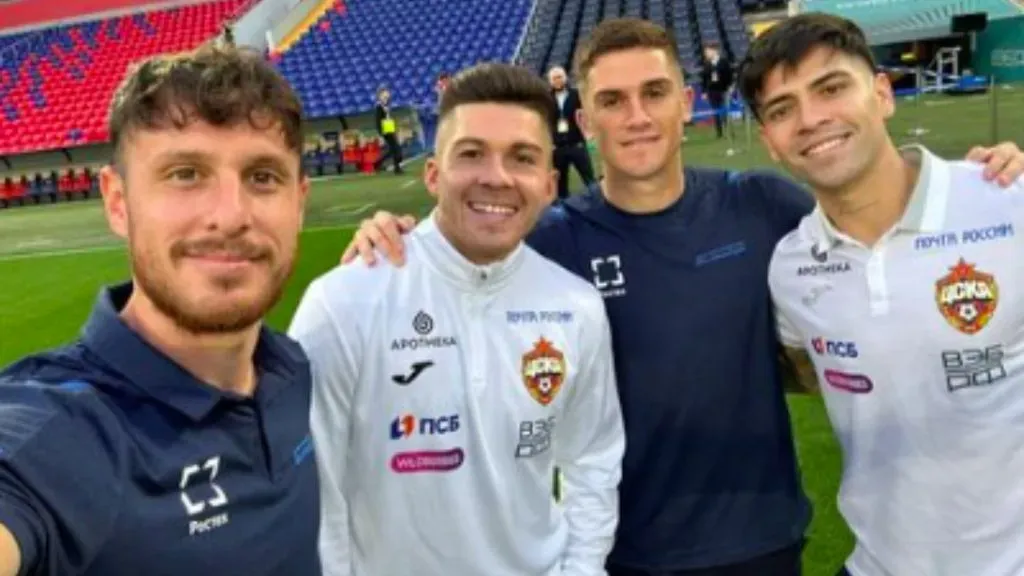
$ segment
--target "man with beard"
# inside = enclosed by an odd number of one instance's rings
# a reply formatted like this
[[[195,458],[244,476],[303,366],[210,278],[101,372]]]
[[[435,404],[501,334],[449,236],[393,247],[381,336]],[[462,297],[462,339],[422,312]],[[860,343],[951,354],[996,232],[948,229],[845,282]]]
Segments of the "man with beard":
[[[0,575],[278,574],[319,575],[316,544],[319,522],[318,486],[309,430],[310,372],[299,345],[261,325],[261,318],[278,299],[293,266],[308,184],[300,169],[301,104],[285,80],[255,53],[208,46],[188,55],[148,60],[131,73],[116,93],[109,117],[114,161],[100,174],[105,213],[112,231],[127,239],[133,281],[102,290],[79,339],[71,345],[23,359],[0,373]]]
[[[812,187],[818,207],[778,243],[771,261],[769,280],[777,310],[780,338],[798,363],[812,362],[844,458],[839,510],[855,535],[856,546],[846,565],[850,575],[1019,576],[1024,569],[1024,295],[1019,288],[1024,280],[1024,179],[1004,190],[979,178],[980,167],[964,162],[947,162],[919,145],[897,149],[886,128],[896,106],[889,78],[877,69],[863,31],[849,20],[825,14],[803,14],[778,24],[753,43],[738,82],[759,123],[762,138],[774,158]]]

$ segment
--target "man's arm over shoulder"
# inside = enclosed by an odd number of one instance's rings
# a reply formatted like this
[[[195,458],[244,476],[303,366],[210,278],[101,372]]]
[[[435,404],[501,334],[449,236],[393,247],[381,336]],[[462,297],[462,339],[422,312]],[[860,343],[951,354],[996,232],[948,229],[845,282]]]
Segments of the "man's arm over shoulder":
[[[125,448],[120,426],[91,387],[81,382],[54,384],[18,381],[3,376],[0,380],[0,576],[31,574],[57,575],[79,573],[89,565],[103,546],[115,523],[120,509],[123,479],[118,464]]]
[[[759,193],[764,203],[766,215],[770,220],[776,241],[797,228],[801,220],[813,210],[815,202],[810,192],[795,182],[775,172],[761,170],[738,173],[734,176],[742,185],[745,192],[748,188]]]
[[[569,540],[562,571],[566,576],[603,575],[606,557],[611,549],[618,520],[618,485],[621,479],[621,463],[625,447],[625,438],[614,367],[610,328],[601,297],[594,288],[579,280],[581,297],[573,297],[582,302],[579,331],[583,340],[580,345],[579,371],[575,377],[560,418],[556,423],[555,460],[563,475],[562,500],[569,526]]]
[[[309,360],[313,384],[310,426],[318,464],[321,498],[321,523],[319,550],[325,576],[347,576],[352,574],[351,543],[349,529],[349,510],[345,489],[351,417],[354,409],[355,393],[364,351],[366,325],[361,321],[373,312],[362,308],[369,299],[368,293],[380,289],[373,276],[389,272],[367,269],[358,262],[334,270],[315,280],[308,286],[289,327],[288,335],[300,343]]]
[[[793,231],[782,238],[776,247],[769,269],[769,284],[772,296],[777,333],[781,348],[779,352],[779,360],[782,371],[783,385],[786,391],[792,393],[815,393],[819,391],[819,386],[816,371],[806,349],[805,340],[787,313],[788,308],[785,303],[797,298],[803,299],[806,295],[788,293],[794,289],[784,281],[787,271],[780,269],[780,254],[789,251],[804,252],[794,247],[799,243],[797,231]]]

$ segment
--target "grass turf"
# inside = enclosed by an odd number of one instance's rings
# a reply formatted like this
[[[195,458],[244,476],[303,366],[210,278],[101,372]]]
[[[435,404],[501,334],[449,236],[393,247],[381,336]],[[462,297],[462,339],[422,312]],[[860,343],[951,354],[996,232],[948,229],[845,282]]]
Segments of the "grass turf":
[[[88,201],[13,209],[0,212],[0,366],[27,354],[74,339],[101,285],[123,280],[129,271],[122,244],[107,231],[99,201]],[[418,178],[420,163],[408,165],[408,176],[348,176],[315,182],[311,193],[297,267],[282,299],[267,318],[271,325],[284,329],[308,281],[334,266],[359,220],[379,208],[424,216],[431,204]],[[835,508],[841,460],[819,397],[793,397],[789,401],[805,486],[814,504],[815,513],[804,558],[807,575],[832,576],[851,549],[851,538]],[[911,103],[903,101],[889,128],[898,142],[907,142],[910,129],[923,126],[927,131],[919,140],[946,157],[959,158],[974,144],[991,144],[991,109],[988,97],[937,97]],[[735,154],[727,155],[728,142],[714,139],[709,128],[690,129],[685,150],[687,163],[746,168],[771,166],[755,137],[739,127]],[[998,139],[1024,142],[1024,105],[1009,106],[1013,91],[1000,95]]]

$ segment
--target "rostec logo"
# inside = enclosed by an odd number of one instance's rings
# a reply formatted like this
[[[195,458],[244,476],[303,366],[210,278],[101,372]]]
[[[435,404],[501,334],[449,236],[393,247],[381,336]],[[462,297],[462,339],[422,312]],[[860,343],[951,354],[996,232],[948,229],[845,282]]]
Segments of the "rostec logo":
[[[593,282],[596,288],[601,292],[604,297],[613,297],[625,295],[626,291],[625,289],[626,281],[622,268],[621,257],[617,254],[604,257],[596,257],[591,259],[591,267],[593,275]]]
[[[865,394],[873,391],[873,383],[871,379],[865,375],[861,374],[854,374],[830,369],[826,369],[824,372],[825,379],[828,384],[836,389],[851,393],[860,394]]]
[[[180,498],[188,516],[195,516],[203,513],[210,509],[216,509],[224,506],[229,502],[225,492],[216,482],[220,464],[220,456],[208,458],[202,465],[196,464],[188,465],[182,469],[179,485],[180,491]],[[224,512],[201,520],[191,520],[188,526],[189,534],[205,533],[227,524],[229,520],[228,514]]]
[[[460,468],[465,459],[465,454],[461,447],[449,450],[441,451],[421,451],[397,453],[392,458],[390,464],[393,471],[399,474],[429,472],[447,472]]]
[[[390,439],[395,440],[411,437],[417,433],[421,435],[442,435],[459,431],[459,419],[458,414],[443,416],[436,418],[417,418],[411,414],[405,414],[397,417],[390,424]]]
[[[816,337],[811,340],[812,347],[818,355],[824,355],[850,359],[857,358],[859,354],[854,343],[846,341],[838,341],[826,340],[820,337]]]
[[[1005,378],[1007,374],[1002,361],[1004,354],[1002,345],[995,345],[980,349],[970,349],[959,351],[943,351],[941,357],[946,376],[947,388],[951,393],[961,389],[991,385]]]

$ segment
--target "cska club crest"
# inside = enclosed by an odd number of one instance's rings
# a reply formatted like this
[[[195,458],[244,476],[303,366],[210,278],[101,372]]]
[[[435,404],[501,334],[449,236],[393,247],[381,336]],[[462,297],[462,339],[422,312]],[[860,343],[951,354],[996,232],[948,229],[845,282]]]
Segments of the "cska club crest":
[[[966,263],[961,257],[956,265],[950,268],[948,274],[936,282],[936,302],[939,310],[950,325],[963,333],[972,335],[983,329],[991,319],[996,309],[998,301],[998,288],[995,278],[991,275],[978,271],[974,265]]]
[[[532,350],[523,355],[522,362],[522,372],[524,383],[531,396],[542,405],[547,406],[553,401],[564,381],[566,370],[564,354],[554,347],[552,343],[542,337],[535,344]]]

